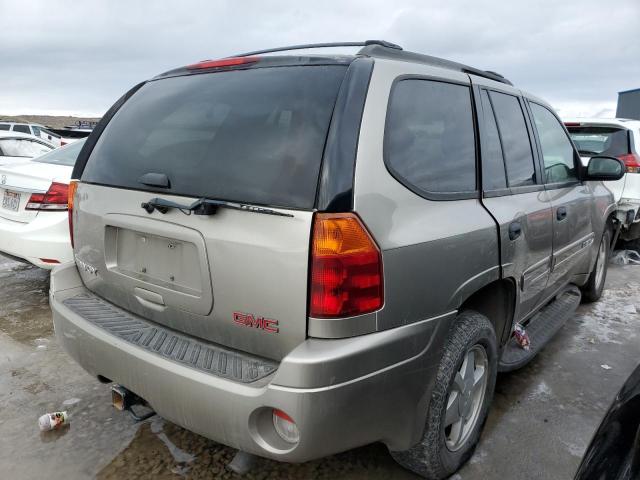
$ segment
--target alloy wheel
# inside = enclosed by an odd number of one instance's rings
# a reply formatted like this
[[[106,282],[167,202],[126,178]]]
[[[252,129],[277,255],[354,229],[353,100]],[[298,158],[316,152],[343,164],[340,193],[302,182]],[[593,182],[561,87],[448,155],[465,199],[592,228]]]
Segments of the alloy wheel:
[[[448,398],[444,423],[445,429],[445,440],[447,448],[451,451],[459,450],[465,443],[476,426],[484,400],[489,375],[488,358],[485,348],[477,343],[466,354],[460,368],[456,374]]]

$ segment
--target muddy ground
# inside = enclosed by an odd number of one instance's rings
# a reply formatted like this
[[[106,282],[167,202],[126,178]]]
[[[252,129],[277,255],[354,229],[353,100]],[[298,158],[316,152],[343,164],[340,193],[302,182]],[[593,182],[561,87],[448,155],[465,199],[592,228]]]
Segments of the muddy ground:
[[[145,478],[173,479],[238,478],[225,471],[225,465],[232,458],[234,451],[156,417],[137,424],[128,416],[111,408],[109,386],[101,384],[78,367],[58,346],[55,340],[47,301],[49,276],[47,272],[0,257],[0,470],[2,479],[114,479]],[[533,362],[518,372],[499,375],[494,403],[480,443],[470,462],[452,478],[466,480],[486,478],[521,479],[571,479],[591,436],[622,383],[640,361],[640,266],[611,266],[603,299],[596,304],[580,307],[578,312]],[[318,461],[297,465],[286,465],[262,459],[248,477],[252,479],[309,478],[344,479],[407,479],[415,477],[395,464],[383,445],[374,444]],[[70,427],[57,432],[39,433],[37,418],[44,412],[68,409],[71,416]]]

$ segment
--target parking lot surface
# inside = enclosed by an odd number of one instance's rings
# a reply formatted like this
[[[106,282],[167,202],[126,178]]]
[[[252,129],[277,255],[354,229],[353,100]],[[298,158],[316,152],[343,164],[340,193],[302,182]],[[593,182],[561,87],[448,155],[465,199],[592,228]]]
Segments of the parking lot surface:
[[[0,257],[0,407],[3,417],[0,427],[0,471],[5,479],[45,478],[49,480],[94,478],[105,479],[142,478],[176,479],[185,478],[240,478],[224,470],[235,451],[192,433],[157,417],[138,423],[111,407],[109,386],[101,384],[73,362],[56,343],[48,303],[49,272]],[[533,362],[520,371],[499,375],[494,403],[480,443],[470,462],[453,479],[491,478],[518,479],[571,479],[592,435],[620,386],[640,361],[640,266],[611,266],[603,299],[594,304],[581,306],[576,314]],[[299,465],[287,465],[262,459],[247,477],[256,479],[303,478],[362,479],[417,478],[395,464],[384,446],[375,444],[317,461]],[[41,414],[66,409],[70,415],[70,426],[59,431],[39,433],[37,420]]]

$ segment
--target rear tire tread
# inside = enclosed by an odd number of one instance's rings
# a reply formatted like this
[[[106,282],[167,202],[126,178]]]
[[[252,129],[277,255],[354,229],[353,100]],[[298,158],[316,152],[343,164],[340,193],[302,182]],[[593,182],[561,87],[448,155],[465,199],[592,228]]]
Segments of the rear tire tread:
[[[495,333],[492,324],[485,316],[473,311],[464,311],[456,319],[443,352],[430,401],[424,433],[420,442],[408,450],[399,452],[390,452],[394,459],[405,468],[427,479],[438,480],[446,478],[457,470],[472,456],[484,425],[493,396],[497,370],[497,353]],[[449,451],[445,443],[443,421],[450,387],[467,351],[478,342],[485,347],[489,361],[489,377],[485,397],[477,423],[465,446],[456,452]]]

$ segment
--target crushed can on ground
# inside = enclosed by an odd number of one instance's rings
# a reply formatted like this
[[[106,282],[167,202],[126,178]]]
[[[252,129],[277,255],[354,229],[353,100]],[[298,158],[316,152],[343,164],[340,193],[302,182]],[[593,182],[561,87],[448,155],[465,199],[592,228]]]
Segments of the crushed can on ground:
[[[528,335],[525,329],[521,324],[517,323],[514,329],[513,335],[517,343],[520,347],[526,351],[530,351],[530,340]]]

